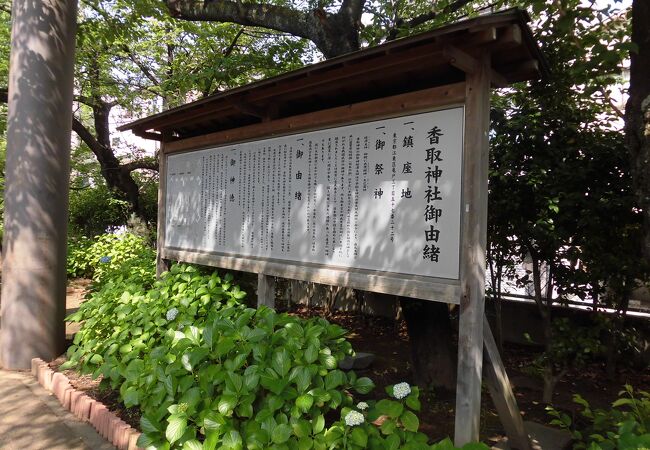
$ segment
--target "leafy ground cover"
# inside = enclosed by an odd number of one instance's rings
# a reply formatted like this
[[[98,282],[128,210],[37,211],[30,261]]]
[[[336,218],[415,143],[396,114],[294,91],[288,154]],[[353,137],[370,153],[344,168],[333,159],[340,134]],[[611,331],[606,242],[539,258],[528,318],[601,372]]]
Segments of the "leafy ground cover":
[[[137,407],[140,411],[141,446],[154,448],[219,449],[440,449],[453,448],[449,439],[431,445],[427,435],[421,432],[418,414],[421,407],[418,388],[402,382],[387,387],[384,395],[377,399],[366,396],[375,388],[371,379],[340,370],[337,363],[353,351],[343,328],[318,317],[303,318],[265,308],[251,309],[242,301],[246,295],[228,274],[222,278],[215,272],[204,272],[193,266],[177,264],[159,280],[154,280],[152,260],[145,251],[131,255],[134,236],[98,238],[82,253],[89,263],[78,264],[73,252],[72,263],[95,279],[91,295],[67,321],[82,323],[67,354],[69,359],[60,369],[74,368],[95,378],[101,377],[101,387],[116,391],[125,407]],[[465,447],[485,449],[481,443]]]
[[[245,306],[245,294],[230,277],[180,264],[158,281],[153,276],[153,254],[139,238],[128,235],[120,237],[100,237],[86,244],[85,251],[70,259],[80,272],[94,278],[89,297],[69,319],[83,322],[61,370],[76,368],[72,376],[74,384],[88,387],[95,397],[118,409],[119,416],[145,431],[141,444],[154,448],[350,448],[454,448],[444,437],[453,434],[454,397],[452,393],[422,391],[411,385],[407,337],[403,324],[387,319],[335,311],[326,322],[318,308],[293,307],[283,314],[264,308],[257,310]],[[616,381],[607,379],[603,361],[589,360],[569,373],[559,385],[553,409],[548,410],[540,400],[541,380],[531,371],[541,354],[532,347],[506,346],[504,356],[525,419],[554,424],[572,432],[578,449],[631,449],[648,447],[650,373],[629,367],[620,368]],[[338,370],[338,361],[353,349],[377,354],[373,367],[357,374]],[[485,391],[481,435],[486,443],[502,437],[502,428]],[[140,245],[142,250],[131,253],[134,245]]]

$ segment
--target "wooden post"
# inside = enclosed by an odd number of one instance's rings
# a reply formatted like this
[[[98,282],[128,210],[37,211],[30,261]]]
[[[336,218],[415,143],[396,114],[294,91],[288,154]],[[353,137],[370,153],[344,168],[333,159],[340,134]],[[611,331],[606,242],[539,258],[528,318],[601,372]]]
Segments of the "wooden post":
[[[486,248],[487,208],[489,103],[490,89],[490,58],[488,53],[480,57],[477,71],[466,74],[465,129],[462,210],[461,260],[460,275],[461,286],[455,426],[455,444],[460,447],[469,442],[478,442],[480,417],[483,350],[483,330]]]
[[[308,306],[309,301],[307,287],[307,283],[302,281],[294,280],[290,280],[291,291],[290,302],[293,304],[304,304]]]
[[[269,276],[262,273],[258,273],[258,284],[257,293],[258,299],[257,303],[258,307],[264,305],[271,308],[275,308],[275,279],[273,276]]]
[[[166,156],[164,152],[165,145],[164,141],[160,143],[159,158],[159,176],[158,199],[157,233],[156,246],[156,273],[158,277],[164,272],[169,270],[169,261],[162,259],[162,251],[164,244],[166,213],[166,185],[167,165]]]
[[[7,134],[4,204],[4,223],[0,333],[0,366],[6,369],[30,369],[32,357],[49,361],[60,355],[65,349],[66,273],[66,255],[74,64],[77,8],[77,0],[45,0],[39,1],[13,0],[11,16],[12,27],[8,99]]]
[[[485,368],[486,376],[486,381],[493,401],[505,430],[508,437],[508,443],[511,448],[519,450],[530,450],[531,446],[529,438],[524,426],[524,424],[506,372],[488,322],[484,317],[484,342],[486,353],[486,364]]]

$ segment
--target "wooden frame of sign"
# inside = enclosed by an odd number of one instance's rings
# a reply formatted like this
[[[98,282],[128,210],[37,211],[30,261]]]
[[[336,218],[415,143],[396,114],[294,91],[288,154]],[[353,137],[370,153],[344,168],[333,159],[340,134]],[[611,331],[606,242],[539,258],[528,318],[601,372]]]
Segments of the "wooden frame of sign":
[[[520,12],[487,16],[451,26],[426,36],[366,51],[378,58],[367,64],[364,52],[333,62],[321,63],[324,73],[309,69],[228,93],[213,100],[207,99],[121,127],[144,137],[161,140],[158,234],[159,271],[165,268],[168,259],[257,273],[259,304],[274,306],[274,278],[279,277],[444,302],[460,305],[455,441],[457,445],[478,440],[483,362],[485,346],[487,383],[512,448],[529,449],[530,443],[510,385],[484,313],[485,267],[487,220],[488,144],[490,85],[502,86],[543,73],[543,59],[531,39]],[[182,243],[169,247],[165,241],[167,229],[168,157],[180,154],[327,128],[393,118],[457,106],[463,106],[464,118],[460,206],[459,265],[457,279],[398,273],[394,271],[343,267],[314,263],[183,248]],[[306,92],[317,87],[345,90],[346,83],[358,82],[356,75],[374,73],[380,79],[405,73],[404,61],[419,61],[425,52],[441,57],[446,68],[456,81],[330,107],[282,115],[274,101],[264,102],[265,97],[283,98],[285,106],[296,99],[290,96],[300,88]],[[228,111],[235,111],[258,120],[228,127]],[[527,59],[514,63],[511,56],[524,53]],[[218,126],[211,122],[211,115],[223,118]],[[203,131],[206,126],[216,126],[216,131]],[[462,42],[465,48],[456,47],[455,42]],[[511,64],[499,63],[505,57]],[[409,47],[423,44],[418,50]],[[353,66],[359,60],[362,68]],[[394,55],[395,48],[403,52]]]

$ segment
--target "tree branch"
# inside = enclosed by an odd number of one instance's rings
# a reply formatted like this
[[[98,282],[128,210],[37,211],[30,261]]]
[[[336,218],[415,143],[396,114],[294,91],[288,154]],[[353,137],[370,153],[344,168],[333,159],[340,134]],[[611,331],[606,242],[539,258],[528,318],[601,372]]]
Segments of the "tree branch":
[[[122,48],[125,52],[130,60],[134,63],[149,80],[156,85],[160,85],[159,80],[155,76],[149,69],[149,68],[142,63],[135,55],[131,50],[128,45],[124,44]]]
[[[243,33],[245,29],[244,27],[241,27],[233,39],[228,47],[224,50],[223,54],[224,58],[226,58],[230,56],[234,50],[237,44],[237,42]]]
[[[101,149],[102,145],[93,135],[77,118],[73,116],[72,121],[72,128],[79,137],[90,149],[94,153],[98,159],[101,157]]]
[[[359,22],[357,25],[360,25],[360,20],[361,18],[366,0],[343,0],[338,14],[344,14],[348,16],[354,23]]]
[[[411,29],[434,19],[441,14],[449,14],[457,11],[464,6],[471,2],[471,0],[455,0],[438,13],[434,8],[407,21],[401,18],[397,20],[394,27],[389,31],[387,40],[392,40],[396,39],[401,28]]]
[[[241,27],[227,48],[223,52],[223,58],[220,60],[218,68],[222,68],[225,58],[229,57],[233,52],[236,47],[238,39],[244,34],[245,27]],[[214,81],[215,77],[215,71],[206,82],[206,86],[202,93],[204,97],[210,96],[212,89],[212,85]]]
[[[167,0],[167,5],[172,16],[182,19],[200,21],[207,21],[230,22],[246,26],[256,26],[289,33],[296,36],[311,39],[313,33],[309,26],[311,22],[310,15],[291,8],[276,5],[252,3],[244,3],[227,0]]]
[[[121,166],[125,171],[131,172],[138,169],[142,169],[155,171],[159,171],[159,165],[157,159],[151,157],[149,158],[145,158],[138,160],[132,161],[128,163],[122,164]]]
[[[89,97],[82,95],[74,95],[74,101],[85,104],[86,105],[92,108],[93,107],[97,106],[95,100]]]

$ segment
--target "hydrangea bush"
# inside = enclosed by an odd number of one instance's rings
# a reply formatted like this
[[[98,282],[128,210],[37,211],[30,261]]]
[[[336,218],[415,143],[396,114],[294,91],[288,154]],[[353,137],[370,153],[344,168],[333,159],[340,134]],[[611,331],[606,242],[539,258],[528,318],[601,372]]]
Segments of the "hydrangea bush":
[[[448,440],[431,446],[426,436],[418,431],[419,421],[416,414],[420,407],[418,388],[402,383],[387,388],[387,399],[358,401],[355,396],[368,394],[374,386],[371,380],[339,369],[338,362],[353,352],[343,329],[320,318],[303,319],[262,307],[258,309],[248,308],[242,301],[245,295],[234,283],[230,275],[207,274],[192,266],[178,264],[151,285],[141,282],[154,274],[152,265],[150,274],[128,276],[118,270],[102,273],[112,278],[101,280],[88,300],[68,320],[83,323],[68,352],[69,361],[64,367],[77,367],[83,372],[103,377],[102,385],[117,389],[126,407],[138,406],[142,412],[140,447],[167,449],[275,449],[279,450],[338,449],[441,449],[454,448]]]
[[[138,281],[149,288],[155,279],[155,252],[143,237],[128,232],[116,234],[107,234],[96,236],[92,239],[83,237],[72,239],[68,244],[67,272],[69,277],[83,277],[92,278],[95,283],[100,283],[115,279],[120,276]],[[139,281],[133,278],[139,276]]]

